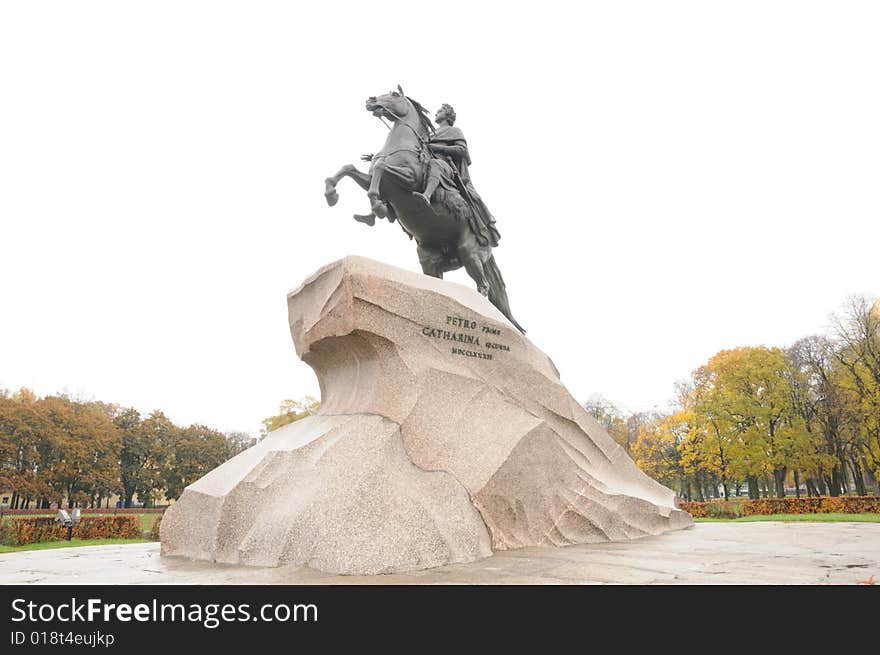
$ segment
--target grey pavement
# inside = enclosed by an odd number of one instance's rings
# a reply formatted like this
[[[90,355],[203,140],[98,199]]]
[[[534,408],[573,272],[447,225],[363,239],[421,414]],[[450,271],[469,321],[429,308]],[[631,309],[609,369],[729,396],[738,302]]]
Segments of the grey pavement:
[[[880,579],[880,524],[860,523],[803,523],[763,522],[759,523],[699,523],[689,529],[631,541],[571,546],[562,548],[536,547],[498,552],[483,560],[402,574],[370,576],[334,576],[303,566],[260,568],[205,563],[160,556],[158,543],[87,547],[0,554],[0,584],[478,584],[857,584],[873,575]]]

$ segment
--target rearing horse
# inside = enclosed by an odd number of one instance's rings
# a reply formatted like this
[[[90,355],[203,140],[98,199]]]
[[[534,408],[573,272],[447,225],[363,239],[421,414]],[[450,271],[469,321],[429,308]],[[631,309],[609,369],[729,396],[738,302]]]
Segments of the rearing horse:
[[[366,100],[366,109],[375,116],[390,121],[392,125],[383,148],[371,158],[370,173],[363,173],[351,164],[343,166],[335,175],[325,180],[325,197],[330,207],[338,202],[337,183],[344,177],[349,177],[366,191],[371,203],[371,213],[365,216],[355,215],[356,220],[373,225],[377,216],[393,222],[397,220],[406,233],[417,242],[419,260],[424,274],[439,278],[446,272],[464,267],[480,291],[521,331],[526,332],[511,315],[503,279],[492,254],[492,245],[481,243],[471,226],[474,220],[475,207],[452,185],[437,188],[429,208],[413,193],[422,190],[426,165],[431,156],[428,144],[434,127],[422,106],[404,94],[399,85],[398,90]],[[454,179],[455,171],[443,160],[436,160],[447,179]]]

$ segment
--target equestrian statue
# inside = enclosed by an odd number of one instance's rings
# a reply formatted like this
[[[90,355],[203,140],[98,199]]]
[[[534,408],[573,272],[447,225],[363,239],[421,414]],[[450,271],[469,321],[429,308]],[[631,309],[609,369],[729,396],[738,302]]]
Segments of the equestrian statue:
[[[371,204],[371,213],[364,215],[355,215],[355,219],[372,226],[377,217],[398,223],[406,234],[416,241],[419,260],[424,274],[439,278],[446,272],[464,267],[482,295],[486,296],[522,333],[526,332],[512,316],[503,279],[492,252],[500,237],[493,217],[471,182],[469,170],[471,159],[462,131],[454,125],[456,116],[452,107],[446,103],[436,112],[436,128],[425,108],[404,93],[399,85],[396,91],[366,100],[366,109],[381,120],[390,122],[390,132],[382,149],[378,153],[362,156],[362,160],[370,162],[369,173],[363,173],[351,164],[343,166],[336,174],[325,180],[325,198],[331,207],[339,201],[336,186],[342,178],[349,177],[366,191]]]

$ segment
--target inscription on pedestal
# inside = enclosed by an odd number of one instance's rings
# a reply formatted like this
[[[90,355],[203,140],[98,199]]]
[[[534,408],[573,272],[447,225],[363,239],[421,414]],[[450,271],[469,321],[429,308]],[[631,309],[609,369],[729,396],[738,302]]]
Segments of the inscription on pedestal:
[[[451,345],[450,354],[476,359],[493,360],[500,352],[510,352],[510,346],[502,342],[503,332],[499,328],[489,325],[479,325],[476,321],[452,315],[447,315],[444,327],[424,326],[421,331],[424,336],[432,339],[444,341],[451,341],[462,345]]]

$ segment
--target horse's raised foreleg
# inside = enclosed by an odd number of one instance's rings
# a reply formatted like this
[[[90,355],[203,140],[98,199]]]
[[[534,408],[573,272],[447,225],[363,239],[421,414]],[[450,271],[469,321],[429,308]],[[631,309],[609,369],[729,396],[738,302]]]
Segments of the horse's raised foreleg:
[[[380,188],[383,179],[387,177],[393,184],[403,189],[414,190],[417,179],[417,173],[409,166],[388,164],[383,158],[375,162],[371,170],[372,177],[367,194],[370,199],[373,212],[381,218],[387,217],[387,207],[381,199]]]
[[[365,190],[369,190],[371,177],[370,174],[359,171],[355,166],[349,164],[344,166],[334,175],[325,179],[325,190],[324,194],[328,205],[333,206],[338,202],[338,194],[336,190],[336,186],[341,179],[348,177],[352,179]]]
[[[371,178],[367,193],[370,200],[372,212],[381,219],[387,217],[387,208],[384,202],[380,198],[380,185],[384,174],[386,170],[386,166],[383,159],[374,162],[371,168]]]

